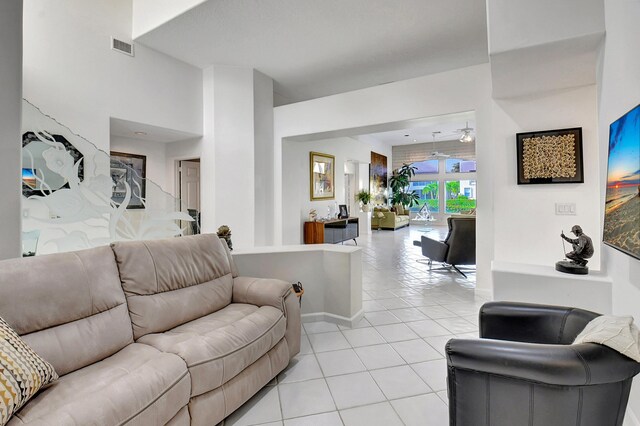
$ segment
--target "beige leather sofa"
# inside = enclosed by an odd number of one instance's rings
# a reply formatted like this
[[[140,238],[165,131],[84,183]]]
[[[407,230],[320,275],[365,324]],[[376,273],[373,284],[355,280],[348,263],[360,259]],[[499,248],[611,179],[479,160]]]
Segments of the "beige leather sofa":
[[[278,280],[239,277],[228,250],[215,235],[196,236],[144,242],[125,242],[83,251],[0,262],[0,314],[34,350],[54,366],[61,378],[40,392],[9,421],[9,426],[118,425],[216,425],[276,376],[300,350],[300,314],[298,302],[289,283]]]

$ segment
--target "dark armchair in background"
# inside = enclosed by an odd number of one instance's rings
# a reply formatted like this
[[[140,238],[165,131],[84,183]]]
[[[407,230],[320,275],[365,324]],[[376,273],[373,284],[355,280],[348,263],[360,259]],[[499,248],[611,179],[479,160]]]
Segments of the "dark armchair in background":
[[[452,339],[446,344],[450,424],[458,426],[513,426],[517,425],[536,426],[622,426],[633,378],[640,370],[640,364],[608,347],[591,343],[571,345],[575,338],[591,320],[600,314],[579,309],[553,306],[506,302],[490,302],[480,309],[480,339]]]
[[[448,229],[448,234],[444,241],[439,241],[423,236],[420,241],[414,241],[414,245],[421,247],[422,253],[428,260],[428,265],[431,267],[433,261],[437,262],[441,262],[451,266],[458,272],[466,277],[466,275],[457,267],[461,265],[476,265],[476,220],[475,216],[452,216],[447,219]]]

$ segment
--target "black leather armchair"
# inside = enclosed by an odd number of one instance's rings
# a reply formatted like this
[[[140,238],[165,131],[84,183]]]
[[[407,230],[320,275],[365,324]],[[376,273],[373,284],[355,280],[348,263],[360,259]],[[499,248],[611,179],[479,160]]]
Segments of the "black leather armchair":
[[[448,234],[444,241],[439,241],[423,236],[420,241],[414,241],[414,245],[421,247],[422,253],[428,260],[428,264],[431,268],[433,261],[445,263],[464,276],[467,277],[459,268],[460,265],[476,265],[476,218],[473,216],[452,216],[447,219],[448,229]]]
[[[590,343],[570,345],[588,322],[600,314],[579,309],[553,306],[506,302],[490,302],[480,309],[480,339],[469,340],[453,339],[446,344],[450,422],[451,426],[622,426],[633,378],[640,370],[640,364],[605,346]]]

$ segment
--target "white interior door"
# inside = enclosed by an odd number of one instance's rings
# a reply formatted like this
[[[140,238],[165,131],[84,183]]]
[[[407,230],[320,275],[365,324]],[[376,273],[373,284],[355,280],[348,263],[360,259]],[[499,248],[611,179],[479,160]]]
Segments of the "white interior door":
[[[182,203],[183,210],[192,209],[200,213],[200,162],[192,161],[180,161],[180,196]],[[186,234],[192,234],[193,232],[191,226],[187,224],[187,230]]]

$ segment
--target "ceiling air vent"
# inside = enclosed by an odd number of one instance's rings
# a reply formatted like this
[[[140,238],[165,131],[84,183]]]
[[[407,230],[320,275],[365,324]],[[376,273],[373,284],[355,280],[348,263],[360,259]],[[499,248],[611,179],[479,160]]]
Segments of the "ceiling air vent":
[[[130,56],[134,56],[134,47],[132,43],[129,43],[115,38],[115,37],[111,37],[111,46],[112,50],[115,50],[122,53],[126,54]]]

